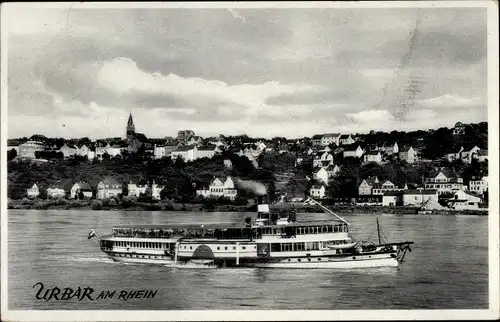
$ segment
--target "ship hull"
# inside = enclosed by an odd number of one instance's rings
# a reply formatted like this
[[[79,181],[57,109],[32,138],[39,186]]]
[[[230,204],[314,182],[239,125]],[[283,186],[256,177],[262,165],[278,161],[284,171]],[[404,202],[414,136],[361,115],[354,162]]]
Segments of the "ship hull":
[[[390,257],[385,258],[359,259],[353,260],[353,259],[329,261],[325,261],[317,262],[319,261],[304,262],[290,261],[292,262],[284,261],[260,262],[252,262],[242,263],[242,266],[248,267],[267,268],[305,269],[346,269],[365,268],[388,267],[398,267],[399,265],[397,259]]]
[[[172,258],[168,256],[156,256],[157,258],[154,256],[144,256],[144,259],[141,255],[129,254],[120,254],[121,256],[116,255],[112,255],[108,253],[107,256],[115,262],[125,263],[144,264],[152,264],[161,265],[170,264],[174,262]]]

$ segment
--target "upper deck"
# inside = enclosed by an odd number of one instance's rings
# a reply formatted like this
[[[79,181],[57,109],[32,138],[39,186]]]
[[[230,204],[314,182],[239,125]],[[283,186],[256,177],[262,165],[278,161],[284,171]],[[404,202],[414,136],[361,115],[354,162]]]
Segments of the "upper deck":
[[[348,233],[348,225],[337,221],[322,221],[292,222],[282,225],[273,225],[249,226],[238,223],[220,223],[186,224],[154,225],[120,225],[113,227],[113,237],[153,238],[174,239],[178,238],[189,239],[260,239],[266,236],[273,236],[283,238],[290,238],[299,235],[310,235],[336,233]]]

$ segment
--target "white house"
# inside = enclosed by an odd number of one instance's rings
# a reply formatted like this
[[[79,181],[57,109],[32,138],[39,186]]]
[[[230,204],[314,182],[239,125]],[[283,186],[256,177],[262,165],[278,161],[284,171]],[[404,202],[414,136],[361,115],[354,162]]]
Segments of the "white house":
[[[319,152],[315,154],[313,158],[313,167],[321,167],[326,166],[334,164],[333,163],[334,158],[332,154],[328,152]]]
[[[97,198],[99,199],[110,198],[110,197],[117,196],[122,193],[122,184],[112,178],[107,178],[99,182],[99,183],[97,187]]]
[[[126,195],[130,197],[134,197],[138,198],[141,194],[145,194],[148,187],[148,185],[147,183],[142,185],[140,184],[136,184],[131,181],[127,186],[128,188],[128,195]]]
[[[363,179],[358,188],[358,195],[371,195],[372,193],[372,189],[375,185],[379,183],[378,177],[374,176],[376,177],[369,177],[365,179]]]
[[[367,162],[372,162],[381,163],[382,161],[382,153],[381,155],[380,151],[369,151],[364,154],[364,161]]]
[[[310,196],[316,199],[324,199],[326,190],[324,185],[313,185],[310,189]]]
[[[398,191],[387,191],[383,194],[382,199],[382,205],[385,206],[398,206],[402,204],[402,193]]]
[[[383,184],[376,183],[373,185],[372,190],[372,194],[375,195],[384,195],[385,192],[394,191],[403,191],[408,189],[408,188],[406,183],[403,187],[399,187],[395,185],[395,184],[388,180],[387,180],[382,183]]]
[[[322,182],[323,184],[328,185],[329,179],[329,175],[325,167],[321,167],[316,169],[316,172],[313,173],[313,178],[317,180]]]
[[[65,143],[59,150],[62,152],[65,158],[68,158],[77,154],[77,149],[74,145]]]
[[[378,149],[382,152],[384,152],[389,155],[396,154],[400,153],[399,152],[399,147],[396,141],[393,143],[385,143]]]
[[[410,164],[415,162],[418,158],[416,149],[415,151],[412,146],[405,146],[407,147],[403,147],[399,152],[399,157],[400,159],[405,161]]]
[[[321,136],[320,145],[327,146],[333,143],[334,144],[335,144],[338,146],[340,143],[341,134],[339,133],[327,133],[329,134],[324,134]]]
[[[341,136],[340,134],[339,140],[338,138],[339,144],[337,145],[349,145],[355,143],[355,141],[351,135],[352,134],[342,134]]]
[[[469,181],[469,191],[472,192],[482,195],[484,192],[488,190],[488,178],[486,175],[479,180],[473,180]]]
[[[438,191],[434,189],[427,190],[421,189],[416,190],[410,190],[404,191],[403,196],[403,206],[415,206],[419,207],[424,206],[424,208],[437,208],[441,207],[439,204]]]
[[[37,184],[33,184],[33,186],[32,187],[27,189],[27,194],[28,198],[34,198],[38,197],[40,193]]]
[[[361,158],[364,152],[362,148],[358,145],[356,149],[352,150],[344,150],[343,152],[343,156],[344,158],[349,157],[354,157]]]
[[[441,168],[431,172],[429,178],[426,178],[424,187],[427,189],[434,189],[438,190],[438,194],[448,193],[452,193],[459,190],[465,190],[466,188],[463,183],[463,179],[457,176],[452,170],[445,168]]]
[[[483,200],[479,197],[464,191],[456,191],[453,196],[453,197],[447,200],[447,203],[450,208],[457,210],[478,209],[479,205]]]
[[[196,151],[195,156],[196,159],[201,158],[207,157],[208,158],[212,158],[216,153],[220,153],[222,151],[218,148],[219,147],[214,145],[212,146],[198,147]]]
[[[475,146],[469,150],[465,150],[465,149],[460,153],[460,157],[463,162],[469,164],[472,162],[473,156],[475,154],[480,150],[480,148],[476,146]]]
[[[153,151],[153,155],[154,159],[160,159],[167,156],[166,154],[166,150],[164,145],[160,145],[154,144]]]
[[[45,146],[43,142],[35,141],[28,141],[24,143],[19,145],[19,157],[30,158],[34,159],[35,157],[36,159],[36,152],[39,151],[43,151],[45,150]]]
[[[53,184],[48,187],[47,190],[47,198],[57,198],[62,197],[63,199],[66,195],[66,192],[63,185],[60,183],[56,183],[58,184]]]
[[[200,189],[196,191],[196,195],[206,198],[213,198],[224,197],[233,200],[236,198],[237,192],[234,182],[231,177],[227,177],[226,179],[215,177],[210,183],[208,189]]]
[[[161,191],[165,188],[163,187],[165,186],[156,184],[155,180],[154,179],[151,187],[152,191],[152,198],[156,200],[160,200],[161,198]]]
[[[70,191],[70,197],[71,199],[75,199],[79,197],[80,192],[82,192],[84,197],[87,198],[91,198],[92,196],[92,190],[89,184],[84,182],[76,182],[72,187]]]
[[[197,147],[192,145],[190,146],[180,146],[175,149],[177,150],[172,151],[171,154],[172,159],[175,159],[179,157],[183,158],[186,162],[195,160],[196,157]]]
[[[461,158],[461,154],[464,149],[462,146],[457,152],[456,150],[445,154],[445,159],[446,159],[450,162]]]

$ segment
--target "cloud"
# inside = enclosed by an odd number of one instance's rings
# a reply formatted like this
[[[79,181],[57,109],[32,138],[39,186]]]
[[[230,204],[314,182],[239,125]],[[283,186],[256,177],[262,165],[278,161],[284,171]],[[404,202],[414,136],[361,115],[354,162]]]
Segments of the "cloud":
[[[476,108],[487,105],[484,99],[480,97],[465,97],[455,96],[447,94],[442,96],[421,100],[416,103],[424,108],[439,109],[448,109],[465,108],[467,109],[472,108]]]
[[[363,124],[371,124],[373,125],[382,123],[393,122],[394,118],[388,111],[384,110],[368,110],[357,113],[353,114],[346,114],[346,116],[350,118],[356,122]]]
[[[202,135],[210,133],[298,136],[330,131],[364,131],[373,128],[399,128],[447,124],[456,118],[486,120],[485,104],[487,95],[486,35],[485,10],[473,8],[421,9],[189,9],[114,9],[84,10],[68,5],[61,9],[20,9],[3,12],[11,21],[7,24],[8,42],[8,92],[9,136],[30,135],[33,128],[22,125],[21,119],[38,120],[37,131],[62,135],[72,134],[67,126],[64,131],[52,122],[59,120],[75,126],[74,135],[103,136],[123,135],[128,112],[132,109],[138,128],[148,136],[174,135],[179,128],[194,128]],[[412,78],[422,82],[416,95],[407,95]],[[420,24],[410,49],[410,34],[418,20]],[[401,108],[401,102],[407,102],[409,107]]]

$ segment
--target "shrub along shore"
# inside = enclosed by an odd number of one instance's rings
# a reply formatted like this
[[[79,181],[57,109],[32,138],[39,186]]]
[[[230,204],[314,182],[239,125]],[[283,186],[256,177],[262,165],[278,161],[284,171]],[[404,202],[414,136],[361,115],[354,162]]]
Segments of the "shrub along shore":
[[[138,211],[176,211],[199,212],[256,212],[256,205],[241,205],[209,203],[180,203],[169,200],[164,200],[156,202],[142,202],[130,199],[77,200],[57,199],[30,199],[24,198],[19,200],[11,199],[8,200],[8,209],[29,209],[38,210],[53,209],[68,210],[72,209],[87,210],[105,210],[110,211],[115,210]],[[386,206],[337,205],[328,205],[328,209],[343,214],[417,214],[417,209],[413,207],[398,206],[394,207]],[[322,210],[316,207],[302,204],[274,204],[270,206],[272,209],[287,210],[291,210],[301,213],[313,213],[322,212]],[[449,215],[488,215],[487,209],[479,210],[465,210],[439,209],[432,211],[432,214]]]

